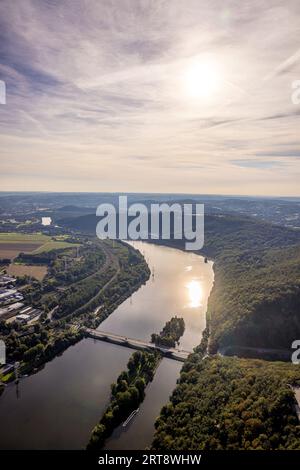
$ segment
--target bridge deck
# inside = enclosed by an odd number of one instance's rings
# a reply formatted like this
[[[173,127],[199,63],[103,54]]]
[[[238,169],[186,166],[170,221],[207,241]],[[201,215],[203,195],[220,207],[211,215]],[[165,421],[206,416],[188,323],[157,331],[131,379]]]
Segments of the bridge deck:
[[[151,351],[152,350],[156,350],[160,351],[163,355],[172,359],[183,362],[192,351],[188,351],[174,348],[165,348],[157,346],[153,343],[148,342],[115,334],[108,332],[91,329],[86,328],[85,332],[89,337],[100,340],[120,345],[120,346],[127,347],[134,349]]]

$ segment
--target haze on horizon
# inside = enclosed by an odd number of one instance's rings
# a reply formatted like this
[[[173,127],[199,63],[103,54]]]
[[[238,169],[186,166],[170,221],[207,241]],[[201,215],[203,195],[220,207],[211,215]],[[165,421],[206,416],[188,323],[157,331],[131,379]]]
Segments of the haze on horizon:
[[[300,164],[300,135],[299,128],[300,106],[292,103],[293,83],[300,79],[300,4],[298,0],[246,0],[239,3],[232,0],[171,0],[111,0],[15,1],[3,0],[0,5],[0,80],[5,81],[7,91],[6,104],[0,104],[1,134],[1,163],[0,182],[2,191],[77,191],[221,194],[299,196]]]

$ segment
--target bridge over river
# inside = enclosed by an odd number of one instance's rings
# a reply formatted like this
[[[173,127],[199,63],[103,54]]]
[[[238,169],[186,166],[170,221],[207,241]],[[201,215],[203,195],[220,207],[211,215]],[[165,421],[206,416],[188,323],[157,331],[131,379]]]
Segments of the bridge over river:
[[[87,336],[98,340],[113,343],[121,346],[138,350],[143,350],[150,351],[157,350],[161,352],[165,356],[169,358],[177,361],[184,362],[192,351],[183,350],[178,348],[166,348],[158,346],[152,343],[115,334],[103,331],[86,328],[84,330]]]

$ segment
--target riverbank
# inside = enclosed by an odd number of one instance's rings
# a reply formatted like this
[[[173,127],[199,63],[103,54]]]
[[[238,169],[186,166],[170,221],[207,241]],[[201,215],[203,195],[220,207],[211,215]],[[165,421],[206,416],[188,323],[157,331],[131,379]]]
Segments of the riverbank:
[[[116,383],[112,384],[111,389],[111,396],[110,403],[99,423],[93,430],[90,440],[87,446],[87,450],[98,450],[102,448],[107,438],[112,434],[113,430],[123,422],[127,422],[129,417],[133,417],[133,413],[137,413],[138,407],[144,399],[145,395],[145,390],[147,386],[153,379],[157,367],[162,357],[158,351],[149,353],[137,351],[131,356],[127,365],[127,370],[122,372],[119,376]]]
[[[268,362],[260,360],[212,356],[200,359],[199,353],[191,356],[185,363],[181,372],[179,382],[172,395],[169,403],[164,406],[156,423],[156,430],[151,448],[154,452],[174,450],[180,451],[188,449],[193,450],[300,450],[300,432],[293,387],[300,386],[300,369],[296,365],[277,362]]]
[[[141,351],[137,351],[131,356],[127,366],[127,370],[122,372],[118,378],[116,384],[112,384],[110,404],[97,426],[93,430],[87,449],[93,450],[102,448],[106,440],[121,423],[123,421],[123,427],[126,427],[139,410],[138,406],[143,402],[147,385],[153,380],[155,372],[159,364],[163,357],[163,351],[156,350],[152,352]],[[168,320],[159,334],[153,333],[151,336],[151,342],[158,346],[163,346],[169,348],[174,348],[183,334],[185,329],[184,319],[176,316]]]
[[[125,367],[133,350],[90,339],[82,339],[45,365],[43,369],[21,381],[17,388],[14,383],[6,387],[0,401],[0,422],[7,423],[0,428],[0,448],[5,449],[73,449],[84,448],[89,440],[91,431],[105,411],[110,397],[110,386]],[[205,316],[207,301],[213,282],[213,272],[210,263],[206,263],[198,256],[171,248],[156,246],[136,241],[133,246],[142,253],[155,274],[139,289],[115,309],[101,324],[101,330],[148,341],[154,331],[161,331],[165,323],[175,314],[183,317],[185,322],[185,332],[180,341],[180,348],[189,349],[200,343],[202,331],[205,327]],[[174,389],[182,364],[164,357],[160,363],[154,378],[148,386],[146,396],[140,407],[140,411],[125,429],[119,426],[105,444],[105,447],[121,449],[132,448],[142,449],[150,445],[154,431],[154,421]]]
[[[20,361],[19,372],[21,377],[35,372],[39,370],[48,362],[82,339],[85,335],[80,326],[87,326],[91,328],[96,328],[122,303],[144,284],[150,276],[150,271],[148,266],[142,255],[131,247],[119,241],[115,246],[114,251],[117,251],[118,257],[118,268],[105,282],[101,284],[99,292],[82,307],[76,311],[59,319],[54,319],[51,323],[47,322],[36,325],[34,332],[39,334],[39,341],[36,340],[31,347],[26,349],[22,357],[15,358]],[[7,343],[8,357],[13,347],[14,343],[11,344],[11,340],[10,335],[1,337]],[[14,379],[14,372],[12,372],[0,378],[4,383],[8,383]],[[112,258],[109,247],[105,247],[106,257]],[[30,335],[24,335],[27,344],[30,339]],[[19,338],[14,335],[12,339],[16,343]],[[101,310],[95,308],[101,304]],[[120,244],[121,250],[117,249]]]
[[[215,355],[220,349],[231,347],[242,352],[245,347],[247,356],[259,357],[262,350],[271,349],[269,356],[271,359],[273,350],[288,350],[300,331],[297,315],[300,307],[299,295],[300,281],[300,232],[249,218],[226,215],[220,217],[208,215],[205,219],[205,243],[202,249],[196,253],[214,260],[213,266],[215,278],[207,309],[207,321],[210,329],[209,352]],[[151,240],[152,243],[184,250],[184,243],[180,240]],[[267,358],[266,350],[260,357]]]

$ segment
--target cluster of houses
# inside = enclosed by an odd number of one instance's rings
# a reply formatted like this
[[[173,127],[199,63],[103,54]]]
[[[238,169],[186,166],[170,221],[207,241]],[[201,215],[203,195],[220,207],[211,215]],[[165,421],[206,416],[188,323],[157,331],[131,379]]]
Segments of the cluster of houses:
[[[27,323],[31,320],[38,317],[42,314],[41,310],[30,306],[26,306],[23,302],[24,298],[21,292],[15,287],[16,280],[15,278],[7,275],[0,275],[0,320],[10,321],[17,321],[23,323]]]

